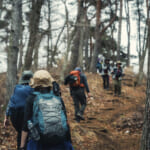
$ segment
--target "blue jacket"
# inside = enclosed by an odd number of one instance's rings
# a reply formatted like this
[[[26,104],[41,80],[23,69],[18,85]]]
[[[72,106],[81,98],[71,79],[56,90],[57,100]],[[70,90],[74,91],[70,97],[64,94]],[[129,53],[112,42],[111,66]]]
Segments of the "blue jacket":
[[[30,95],[31,92],[33,92],[33,89],[28,85],[23,85],[19,84],[15,86],[13,95],[11,97],[7,106],[6,112],[6,116],[11,116],[11,109],[13,108],[15,109],[23,107],[24,108],[26,102],[26,98]]]

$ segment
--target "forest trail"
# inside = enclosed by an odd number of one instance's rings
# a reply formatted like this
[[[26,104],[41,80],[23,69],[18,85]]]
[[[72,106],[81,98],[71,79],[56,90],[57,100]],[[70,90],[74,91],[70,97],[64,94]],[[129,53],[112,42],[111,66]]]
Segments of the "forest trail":
[[[73,144],[75,150],[138,150],[140,145],[140,140],[142,131],[143,119],[144,108],[145,98],[145,86],[134,87],[132,86],[128,86],[124,83],[122,87],[122,97],[117,97],[113,96],[113,91],[112,80],[111,83],[111,88],[108,92],[102,88],[102,79],[98,74],[94,74],[86,73],[92,97],[87,100],[87,105],[84,116],[86,121],[81,121],[80,123],[76,123],[74,119],[74,109],[73,102],[70,96],[69,89],[67,86],[61,85],[62,96],[66,106],[69,124],[70,124]],[[9,129],[3,129],[3,120],[1,117],[0,122],[0,150],[14,150],[16,147],[15,132],[11,125]]]

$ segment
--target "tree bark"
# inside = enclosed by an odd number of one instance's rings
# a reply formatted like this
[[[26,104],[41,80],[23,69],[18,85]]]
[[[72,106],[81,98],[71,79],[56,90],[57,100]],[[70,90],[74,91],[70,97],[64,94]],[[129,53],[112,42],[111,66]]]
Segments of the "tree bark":
[[[147,77],[147,85],[146,96],[145,111],[144,119],[143,130],[141,141],[141,143],[140,150],[149,150],[150,148],[150,19],[148,14],[148,20],[147,18],[148,26],[148,66],[147,70],[148,68]],[[150,4],[148,4],[148,0],[147,1],[147,9],[148,11],[146,12],[150,13]]]
[[[66,45],[67,49],[64,55],[64,59],[63,63],[62,70],[60,78],[60,81],[63,82],[65,77],[65,74],[68,62],[68,57],[70,49],[71,39],[69,32],[69,16],[68,9],[66,4],[66,0],[64,1],[65,11],[66,20],[65,23],[66,21],[67,31],[67,43],[66,41],[67,45],[67,47]]]
[[[72,70],[73,69],[78,65],[81,67],[83,67],[79,65],[82,65],[78,63],[79,53],[79,49],[82,51],[81,49],[83,49],[82,44],[83,41],[80,40],[82,40],[81,37],[81,31],[83,28],[82,23],[83,23],[82,19],[83,21],[84,11],[83,6],[84,0],[78,0],[78,12],[76,24],[75,28],[76,32],[74,38],[71,50],[70,68],[68,69]]]
[[[86,21],[85,19],[86,23],[85,29],[85,33],[84,37],[85,35],[84,40],[84,44],[85,50],[84,48],[85,55],[85,59],[84,57],[85,61],[85,68],[87,72],[89,69],[90,62],[89,59],[90,58],[89,53],[89,37],[90,39],[89,32],[89,22],[87,16],[86,17]]]
[[[100,47],[100,27],[101,17],[100,19],[101,15],[101,0],[97,0],[96,13],[96,21],[95,36],[95,44],[92,58],[90,66],[90,70],[91,72],[95,72],[96,70],[96,62],[98,54],[98,50]]]
[[[19,8],[19,12],[21,12],[19,14],[21,15],[19,15],[21,27],[20,28],[20,35],[19,40],[20,38],[19,47],[19,58],[18,67],[18,71],[21,71],[22,69],[23,61],[22,63],[23,53],[23,46],[24,48],[23,41],[23,32],[22,19],[23,21],[22,16],[22,1]]]
[[[142,49],[141,48],[141,17],[140,8],[140,4],[139,0],[136,0],[137,9],[138,19],[137,23],[138,27],[137,29],[138,39],[138,50],[139,52],[137,53],[141,54]]]
[[[130,25],[130,11],[129,4],[128,0],[127,1],[125,0],[124,2],[126,15],[127,19],[126,25],[127,29],[128,42],[127,49],[127,66],[130,66],[130,28],[131,30]]]
[[[139,0],[137,0],[136,5],[137,5],[138,13],[138,44],[139,42],[138,46],[138,50],[139,62],[139,73],[137,79],[137,83],[139,86],[142,82],[144,74],[143,70],[144,66],[145,59],[147,50],[148,43],[149,41],[148,42],[148,36],[147,32],[148,28],[146,23],[149,17],[149,13],[147,11],[147,20],[145,22],[145,28],[143,42],[142,41],[143,45],[143,48],[141,45],[141,36],[140,32],[141,32],[140,28],[141,24],[140,26],[141,18],[140,7]],[[147,38],[145,38],[146,36]]]
[[[34,55],[33,59],[34,57],[33,61],[34,59],[33,69],[34,73],[38,68],[38,66],[39,54],[38,56],[39,52],[39,48],[42,40],[45,34],[46,33],[40,33],[37,35],[37,39],[34,50]]]
[[[48,45],[47,46],[47,68],[49,71],[51,66],[50,65],[50,59],[51,61],[50,56],[52,52],[52,41],[51,44],[51,48],[50,45],[50,39],[52,39],[51,25],[51,1],[47,0],[48,6],[48,28],[47,41]]]
[[[10,43],[10,47],[8,48],[7,59],[7,81],[6,79],[7,83],[7,95],[6,99],[8,100],[10,97],[13,91],[15,85],[17,81],[17,63],[19,47],[20,28],[21,25],[20,20],[20,16],[19,18],[20,14],[19,9],[21,4],[21,0],[12,0],[12,17],[11,32]]]
[[[29,25],[29,33],[30,33],[28,45],[27,50],[25,57],[24,71],[25,70],[29,70],[31,68],[32,62],[33,52],[35,47],[36,41],[38,30],[40,18],[41,8],[43,4],[44,1],[42,0],[32,0],[32,7],[30,20]]]
[[[0,0],[0,19],[1,17],[3,5],[3,0]]]
[[[120,50],[121,40],[121,36],[122,22],[122,10],[123,4],[123,0],[120,0],[120,13],[119,20],[118,33],[118,38],[117,51],[117,60],[120,60]]]

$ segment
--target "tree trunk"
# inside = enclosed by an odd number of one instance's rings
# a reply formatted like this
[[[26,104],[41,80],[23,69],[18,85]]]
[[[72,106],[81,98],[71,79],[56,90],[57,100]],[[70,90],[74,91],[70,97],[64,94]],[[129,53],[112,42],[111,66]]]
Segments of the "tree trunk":
[[[54,61],[55,62],[56,62],[55,59],[56,54],[57,56],[58,44],[60,40],[60,38],[65,28],[66,22],[65,22],[58,36],[55,44],[54,49],[52,52],[51,57],[51,62],[50,63],[52,68],[54,66],[52,65]]]
[[[3,0],[0,0],[0,19],[1,17],[3,5]]]
[[[81,50],[83,40],[82,42],[81,40],[81,31],[83,28],[83,24],[82,24],[84,9],[83,11],[83,6],[84,0],[78,0],[78,12],[76,24],[75,28],[76,32],[74,38],[71,50],[70,68],[69,68],[70,70],[74,69],[77,65],[80,65],[76,62],[78,62],[79,54],[79,47]]]
[[[50,49],[50,39],[52,38],[51,25],[51,1],[47,0],[48,6],[48,28],[47,41],[48,45],[47,46],[47,69],[50,70],[51,65],[50,67],[50,62],[51,58],[50,60],[50,55],[52,52],[52,46],[51,47]],[[51,46],[52,44],[51,42]]]
[[[139,72],[137,80],[137,84],[140,85],[142,82],[144,74],[143,70],[144,66],[145,58],[148,46],[148,41],[149,43],[148,39],[148,35],[147,32],[148,28],[146,22],[148,21],[146,20],[145,24],[145,28],[143,42],[142,41],[143,45],[142,49],[141,47],[141,42],[140,31],[141,17],[140,10],[139,1],[137,1],[138,15],[138,19],[139,17],[138,22],[138,31],[139,29],[138,38],[139,36],[138,41],[139,45],[138,46],[139,52],[138,50],[139,60]],[[149,14],[147,11],[147,18],[149,18]]]
[[[89,45],[89,42],[88,44],[89,40],[89,31],[88,33],[89,29],[87,26],[85,29],[85,38],[84,43],[85,47],[84,52],[85,50],[85,68],[87,72],[89,69],[90,62],[89,61],[89,47],[88,49]],[[88,21],[86,18],[86,23],[88,27]]]
[[[77,67],[78,66],[82,68],[83,68],[83,51],[84,39],[85,29],[86,28],[82,27],[80,29],[80,43],[78,51],[79,51],[77,63]],[[83,14],[85,13],[82,13],[81,20],[81,24],[85,24],[85,20]]]
[[[95,44],[92,58],[90,66],[90,70],[91,72],[95,72],[96,70],[96,64],[98,53],[98,51],[100,47],[100,24],[101,10],[101,0],[97,0],[96,13],[96,21],[95,36]]]
[[[23,21],[22,16],[22,4],[21,2],[19,9],[20,14],[19,12],[20,16],[19,15],[20,20],[20,25],[21,23],[20,31],[20,35],[19,40],[20,38],[19,49],[19,55],[20,53],[19,58],[18,67],[18,71],[21,71],[22,69],[22,65],[23,65],[22,61],[23,55],[23,46],[24,48],[23,41],[23,32],[22,19]]]
[[[67,27],[67,43],[66,41],[67,45],[66,47],[67,47],[66,53],[65,51],[63,63],[62,70],[60,78],[60,81],[63,82],[65,77],[65,74],[68,62],[68,57],[70,49],[71,39],[69,32],[69,16],[68,9],[66,3],[66,1],[64,1],[65,10],[66,16],[65,14],[66,18],[66,22],[65,20]]]
[[[139,57],[139,72],[137,82],[137,83],[139,86],[142,82],[144,74],[143,70],[144,66],[145,58],[147,50],[147,46],[143,51],[142,54],[143,55]]]
[[[121,42],[121,36],[122,22],[122,10],[123,4],[123,0],[120,0],[120,12],[119,21],[118,34],[118,38],[117,51],[117,60],[120,60],[120,50],[121,46],[120,48]]]
[[[142,52],[141,45],[141,15],[140,10],[140,6],[139,2],[140,4],[139,0],[136,0],[137,9],[138,19],[137,23],[138,25],[137,31],[138,35],[138,45],[139,53],[141,56],[141,50]]]
[[[6,99],[8,100],[10,97],[13,91],[15,85],[17,81],[17,63],[19,47],[20,28],[21,24],[20,21],[20,17],[19,17],[20,15],[19,8],[21,4],[21,0],[13,0],[12,3],[13,7],[12,8],[12,25],[10,41],[10,47],[8,48],[7,59],[7,81],[6,79],[7,83],[7,95]]]
[[[38,58],[39,54],[38,56],[39,52],[39,48],[42,40],[45,34],[46,33],[40,33],[37,35],[37,39],[34,50],[34,55],[33,59],[34,57],[33,61],[34,59],[33,69],[34,73],[38,68],[38,62],[39,58],[38,60],[39,56]]]
[[[130,11],[129,4],[128,0],[126,1],[127,0],[124,1],[125,5],[124,3],[125,7],[125,9],[127,20],[126,26],[127,28],[128,44],[127,49],[127,66],[130,66]]]
[[[33,0],[32,1],[32,7],[30,20],[29,25],[29,33],[30,33],[28,45],[27,50],[25,57],[25,61],[24,68],[25,70],[29,70],[31,68],[32,62],[33,52],[35,47],[37,34],[38,32],[39,23],[40,19],[41,8],[43,3],[43,0],[37,0],[39,1]]]
[[[144,119],[143,130],[141,141],[141,143],[140,150],[149,150],[150,148],[150,19],[148,14],[148,20],[147,18],[148,24],[148,65],[147,80],[147,85],[146,96],[145,111]],[[147,1],[147,9],[148,11],[146,12],[150,13],[150,4],[148,4],[148,0]]]

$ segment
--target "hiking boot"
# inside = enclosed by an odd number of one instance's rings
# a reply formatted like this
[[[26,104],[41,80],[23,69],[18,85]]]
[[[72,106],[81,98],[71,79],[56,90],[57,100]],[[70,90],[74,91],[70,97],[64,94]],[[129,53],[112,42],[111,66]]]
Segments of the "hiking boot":
[[[78,118],[74,120],[78,123],[80,122],[80,119]]]
[[[121,94],[118,94],[118,97],[121,97]]]
[[[77,116],[74,118],[72,119],[74,120],[78,123],[79,123],[81,119],[79,119],[81,118]]]
[[[85,118],[80,114],[82,113],[77,113],[77,115],[81,120],[85,120]]]
[[[114,95],[115,96],[117,96],[116,92]]]

